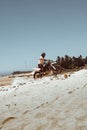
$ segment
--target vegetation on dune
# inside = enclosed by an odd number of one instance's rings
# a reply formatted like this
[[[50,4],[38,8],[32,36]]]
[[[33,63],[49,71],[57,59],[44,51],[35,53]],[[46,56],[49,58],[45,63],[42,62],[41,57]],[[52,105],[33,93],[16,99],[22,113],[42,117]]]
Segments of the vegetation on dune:
[[[65,57],[60,57],[58,56],[56,60],[56,65],[59,65],[65,69],[72,69],[81,67],[86,65],[87,63],[87,55],[84,59],[82,56],[83,55],[81,55],[77,57],[73,56],[74,57],[71,57],[67,55],[63,56]]]

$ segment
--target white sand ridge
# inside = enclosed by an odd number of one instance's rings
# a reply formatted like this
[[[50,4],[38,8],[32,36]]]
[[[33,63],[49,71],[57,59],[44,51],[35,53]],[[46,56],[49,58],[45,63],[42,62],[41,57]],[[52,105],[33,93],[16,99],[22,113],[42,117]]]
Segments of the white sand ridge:
[[[14,79],[12,86],[8,86],[7,89],[9,90],[1,91],[0,92],[0,129],[3,130],[87,130],[87,70],[85,69],[84,69],[73,74],[69,77],[65,79],[61,74],[59,77],[59,79],[51,77],[48,77],[40,79],[35,80],[31,78],[19,77]],[[1,88],[0,89],[5,89],[5,87]]]

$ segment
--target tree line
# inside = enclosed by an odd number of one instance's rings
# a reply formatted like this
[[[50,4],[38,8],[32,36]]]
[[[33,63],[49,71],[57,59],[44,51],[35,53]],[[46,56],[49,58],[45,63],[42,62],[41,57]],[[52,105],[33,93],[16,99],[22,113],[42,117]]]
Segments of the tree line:
[[[56,66],[59,65],[65,69],[71,69],[78,68],[84,66],[85,66],[86,63],[87,65],[87,55],[84,59],[82,56],[83,55],[81,55],[77,57],[73,56],[71,57],[67,55],[66,55],[63,57],[57,56],[56,62]]]

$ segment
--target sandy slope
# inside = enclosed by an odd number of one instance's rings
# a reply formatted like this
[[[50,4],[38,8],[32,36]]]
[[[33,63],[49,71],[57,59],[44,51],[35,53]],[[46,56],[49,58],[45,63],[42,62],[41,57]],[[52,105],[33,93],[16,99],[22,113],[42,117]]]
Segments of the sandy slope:
[[[57,79],[52,77],[48,77],[36,80],[35,80],[31,78],[21,77],[15,78],[12,84],[13,85],[4,86],[0,87],[0,129],[3,130],[87,130],[87,70],[82,70],[73,74],[65,80],[63,75],[59,75]]]
[[[3,76],[5,77],[0,77],[0,86],[11,85],[12,83],[13,78],[9,78],[9,76]]]

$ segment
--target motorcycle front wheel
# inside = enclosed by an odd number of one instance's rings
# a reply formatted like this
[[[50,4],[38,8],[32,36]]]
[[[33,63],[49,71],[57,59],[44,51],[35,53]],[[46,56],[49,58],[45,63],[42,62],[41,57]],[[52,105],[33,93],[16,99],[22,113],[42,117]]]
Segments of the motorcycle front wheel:
[[[42,76],[43,75],[39,72],[35,72],[33,76],[34,79],[41,78]]]

